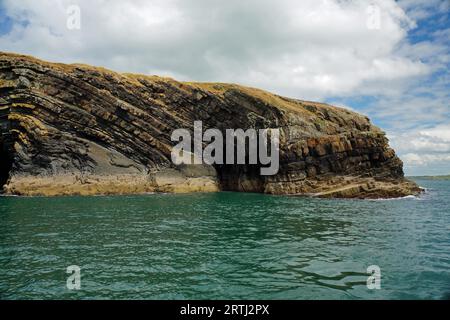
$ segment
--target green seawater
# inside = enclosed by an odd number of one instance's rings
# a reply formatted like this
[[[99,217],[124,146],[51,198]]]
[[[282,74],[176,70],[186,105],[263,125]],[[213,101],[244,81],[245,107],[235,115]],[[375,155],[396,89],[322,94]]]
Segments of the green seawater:
[[[186,195],[162,194],[131,196],[65,197],[0,197],[0,299],[450,299],[450,181],[416,180],[429,190],[420,197],[377,201],[355,200],[326,200],[295,197],[237,193],[190,194]],[[81,269],[81,290],[68,290],[66,267],[77,264]],[[381,289],[369,290],[366,285],[369,265],[378,265],[381,270]]]

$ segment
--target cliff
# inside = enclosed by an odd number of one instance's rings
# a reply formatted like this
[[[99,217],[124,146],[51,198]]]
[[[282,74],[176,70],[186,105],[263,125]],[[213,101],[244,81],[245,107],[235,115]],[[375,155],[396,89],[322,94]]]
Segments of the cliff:
[[[5,193],[22,195],[119,194],[153,192],[182,192],[227,190],[276,194],[310,195],[324,197],[350,197],[365,198],[396,197],[419,193],[421,188],[404,178],[401,161],[390,147],[384,133],[372,124],[367,117],[348,110],[324,104],[286,98],[260,90],[231,84],[207,83],[188,83],[160,77],[117,73],[101,68],[75,64],[69,65],[45,62],[31,57],[0,52],[0,185]],[[195,120],[201,120],[206,128],[216,128],[222,131],[229,128],[280,128],[280,170],[275,176],[260,176],[257,165],[173,165],[170,156],[172,146],[171,133],[177,128],[192,128]]]

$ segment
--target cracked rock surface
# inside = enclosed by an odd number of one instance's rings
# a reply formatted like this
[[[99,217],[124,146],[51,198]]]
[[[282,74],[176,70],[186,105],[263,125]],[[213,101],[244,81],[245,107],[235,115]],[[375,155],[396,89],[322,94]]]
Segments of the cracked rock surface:
[[[384,133],[370,122],[368,118],[355,112],[325,104],[286,98],[260,90],[232,84],[180,82],[169,78],[119,73],[100,68],[76,64],[69,65],[45,62],[31,57],[0,52],[0,187],[4,193],[22,195],[63,195],[122,194],[156,192],[210,192],[222,190],[327,197],[362,198],[384,198],[405,196],[419,193],[421,189],[414,183],[404,178],[401,161],[390,147]],[[203,120],[203,129],[216,128],[223,132],[227,129],[253,129],[280,128],[280,171],[274,176],[260,176],[258,165],[173,165],[171,161],[171,148],[175,144],[170,138],[173,130],[181,128],[193,129],[193,122]]]

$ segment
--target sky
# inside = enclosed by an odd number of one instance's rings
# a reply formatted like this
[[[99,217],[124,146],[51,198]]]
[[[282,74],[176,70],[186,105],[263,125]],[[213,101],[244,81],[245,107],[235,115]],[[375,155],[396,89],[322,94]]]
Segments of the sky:
[[[0,51],[29,54],[45,60],[70,63],[83,63],[107,67],[116,71],[170,76],[179,80],[229,82],[265,89],[278,94],[295,98],[325,102],[351,109],[369,116],[372,122],[386,132],[392,146],[403,161],[406,175],[427,175],[450,174],[450,0],[244,0],[131,0],[0,0]]]

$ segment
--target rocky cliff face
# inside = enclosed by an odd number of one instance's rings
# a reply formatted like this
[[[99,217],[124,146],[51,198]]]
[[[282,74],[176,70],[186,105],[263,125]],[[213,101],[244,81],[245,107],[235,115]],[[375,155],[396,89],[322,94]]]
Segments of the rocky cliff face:
[[[187,83],[159,77],[116,73],[108,70],[82,65],[53,64],[22,55],[0,53],[0,184],[5,193],[27,195],[93,194],[117,194],[151,192],[183,192],[228,190],[277,194],[298,194],[325,197],[354,197],[363,198],[396,197],[419,193],[418,185],[404,179],[401,161],[390,147],[384,133],[370,123],[368,118],[353,112],[323,104],[285,98],[259,90],[230,84]],[[217,128],[223,131],[230,128],[280,128],[280,170],[276,176],[261,176],[256,165],[190,165],[174,166],[171,161],[171,133],[177,128],[192,128],[195,120],[202,120],[205,128]]]

